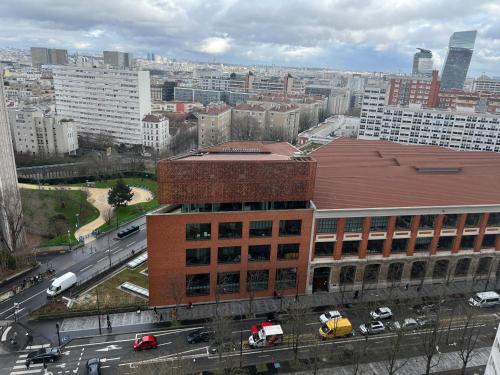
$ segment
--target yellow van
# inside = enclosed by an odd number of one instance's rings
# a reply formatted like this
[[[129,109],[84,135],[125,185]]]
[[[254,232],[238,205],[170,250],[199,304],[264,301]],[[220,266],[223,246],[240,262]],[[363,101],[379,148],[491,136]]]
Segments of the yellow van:
[[[352,332],[352,325],[348,318],[341,318],[339,319],[335,319],[329,320],[323,325],[319,329],[319,333],[322,338],[336,338],[350,336]]]

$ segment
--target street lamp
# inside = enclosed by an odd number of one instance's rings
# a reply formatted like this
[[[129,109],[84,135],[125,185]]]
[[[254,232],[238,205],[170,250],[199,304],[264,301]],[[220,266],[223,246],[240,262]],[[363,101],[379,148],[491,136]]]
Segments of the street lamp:
[[[111,258],[110,241],[110,236],[108,233],[107,237],[108,245],[108,251],[109,263],[109,267],[110,269],[112,265],[111,262]]]
[[[60,327],[58,322],[56,322],[56,329],[58,338],[58,342],[59,346],[61,346],[60,331]]]
[[[80,214],[78,213],[75,214],[76,218],[76,229],[79,229],[80,224],[79,222],[79,218]]]
[[[99,334],[102,335],[102,331],[100,317],[100,313],[99,298],[98,287],[96,287],[96,296],[97,306],[98,318]]]
[[[68,250],[71,250],[71,241],[70,234],[71,236],[71,232],[68,228],[67,235],[68,233]]]

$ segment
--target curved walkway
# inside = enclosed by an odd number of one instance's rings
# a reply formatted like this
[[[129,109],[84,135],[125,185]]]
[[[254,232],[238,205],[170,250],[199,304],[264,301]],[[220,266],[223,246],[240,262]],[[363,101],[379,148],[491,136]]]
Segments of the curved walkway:
[[[99,213],[99,217],[91,222],[84,225],[75,232],[75,238],[85,237],[101,226],[106,223],[106,219],[111,213],[113,209],[107,202],[109,188],[98,188],[79,186],[53,186],[19,183],[18,184],[19,188],[37,190],[41,189],[46,190],[57,190],[61,189],[68,190],[83,190],[88,193],[87,201],[98,209]],[[152,193],[148,190],[135,187],[131,187],[134,194],[132,200],[128,203],[131,205],[149,201],[153,199]],[[92,239],[92,238],[91,236],[84,241],[89,243]]]

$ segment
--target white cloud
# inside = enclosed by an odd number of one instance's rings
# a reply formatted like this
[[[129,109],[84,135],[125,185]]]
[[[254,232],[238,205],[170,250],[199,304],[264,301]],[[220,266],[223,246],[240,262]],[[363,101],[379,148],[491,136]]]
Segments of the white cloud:
[[[211,54],[221,54],[225,53],[229,51],[231,47],[231,39],[226,36],[224,37],[210,37],[202,40],[198,48],[199,51],[204,53]]]

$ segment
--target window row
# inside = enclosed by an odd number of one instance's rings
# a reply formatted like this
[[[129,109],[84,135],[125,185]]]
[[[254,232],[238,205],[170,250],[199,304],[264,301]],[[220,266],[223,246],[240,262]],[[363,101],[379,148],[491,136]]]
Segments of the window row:
[[[315,257],[333,256],[335,242],[315,242]],[[391,247],[391,253],[407,253],[409,238],[397,238],[392,240]],[[342,255],[357,255],[360,247],[361,241],[342,241]],[[386,240],[368,240],[367,247],[367,254],[382,254]],[[433,237],[418,237],[415,242],[413,252],[429,251]],[[456,236],[444,236],[439,238],[437,250],[451,250],[456,239]],[[458,248],[462,250],[474,248],[478,235],[469,235],[467,236],[462,236]],[[485,234],[479,248],[495,248],[497,238],[497,234]]]
[[[186,275],[186,296],[202,296],[210,294],[210,273]],[[217,287],[216,294],[222,294],[239,293],[241,289],[240,282],[240,272],[223,272],[217,273]],[[267,291],[269,287],[269,270],[255,270],[253,271],[247,271],[245,291],[248,292]],[[276,270],[275,281],[275,290],[281,290],[295,288],[297,285],[297,268],[281,268]]]
[[[309,207],[308,202],[306,201],[276,201],[270,202],[252,202],[220,203],[194,204],[185,204],[181,207],[182,212],[221,212],[244,211],[280,210],[287,209],[304,209]]]
[[[209,265],[211,260],[211,248],[195,248],[186,250],[186,266],[203,265]],[[241,257],[241,246],[230,246],[228,247],[219,247],[217,250],[217,264],[240,263]],[[264,244],[266,245],[252,245],[248,246],[248,261],[253,262],[266,261],[270,261],[271,255],[271,245]],[[300,244],[296,243],[289,243],[287,244],[278,244],[277,253],[277,260],[296,260],[299,258]]]
[[[186,240],[209,240],[211,237],[211,223],[197,223],[195,224],[186,224]],[[242,232],[243,222],[224,222],[218,224],[218,239],[235,239],[242,238]],[[262,221],[251,221],[249,227],[249,237],[272,237],[273,222],[269,220],[264,220]],[[280,220],[279,229],[279,236],[297,236],[301,234],[301,220]]]
[[[323,218],[317,220],[317,233],[337,233],[338,218]],[[345,219],[344,232],[362,232],[363,228],[363,217],[350,217]],[[370,224],[370,231],[387,231],[389,216],[383,216],[381,217],[372,217]],[[396,216],[395,230],[410,230],[412,222],[413,216],[408,215],[406,216]],[[433,229],[438,215],[420,215],[419,229]],[[456,228],[461,214],[445,214],[443,220],[442,228]],[[465,227],[479,227],[481,219],[483,214],[479,213],[466,214]],[[500,212],[489,213],[487,226],[500,226]]]

